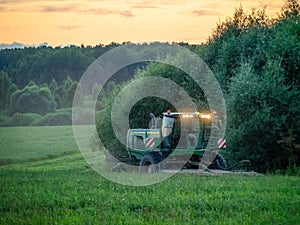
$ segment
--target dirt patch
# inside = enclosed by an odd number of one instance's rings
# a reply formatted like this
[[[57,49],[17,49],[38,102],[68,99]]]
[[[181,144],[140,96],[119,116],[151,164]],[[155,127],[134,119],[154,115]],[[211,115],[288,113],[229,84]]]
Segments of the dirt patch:
[[[176,170],[161,170],[162,172],[167,173],[171,173],[190,174],[197,174],[203,176],[220,176],[227,175],[252,176],[263,176],[263,175],[254,171],[235,171],[217,170],[208,170],[190,169],[183,169],[178,171]]]

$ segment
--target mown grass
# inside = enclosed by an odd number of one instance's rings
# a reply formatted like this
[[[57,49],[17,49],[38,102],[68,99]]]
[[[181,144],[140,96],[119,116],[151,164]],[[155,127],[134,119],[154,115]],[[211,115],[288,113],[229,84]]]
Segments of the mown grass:
[[[227,224],[300,224],[300,178],[285,176],[260,176],[256,177],[234,176],[224,176],[204,177],[188,174],[178,174],[162,182],[150,186],[140,187],[125,186],[110,181],[103,178],[91,169],[78,152],[59,157],[47,159],[0,166],[0,224]],[[157,174],[151,175],[129,174],[139,180],[150,179]],[[60,142],[59,149],[64,149],[64,142]],[[124,178],[128,177],[129,173],[120,173]],[[43,136],[42,132],[36,132],[36,136]],[[37,158],[42,154],[37,151]],[[72,140],[69,136],[64,140]],[[8,158],[13,157],[6,153]],[[17,130],[24,128],[13,128]]]

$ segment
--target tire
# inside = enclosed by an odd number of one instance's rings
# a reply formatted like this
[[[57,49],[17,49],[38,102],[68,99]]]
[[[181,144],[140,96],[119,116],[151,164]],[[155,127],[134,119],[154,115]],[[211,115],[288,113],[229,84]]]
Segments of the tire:
[[[228,167],[226,161],[222,155],[218,154],[217,155],[217,163],[218,169],[220,169],[224,170]]]
[[[226,170],[228,166],[227,165],[226,161],[222,155],[218,154],[217,154],[213,162],[209,167],[211,169],[213,169]]]
[[[144,156],[142,158],[139,165],[139,169],[140,173],[157,173],[159,170],[159,164],[162,160],[162,157],[160,153],[154,152],[150,152],[152,153],[147,154]]]

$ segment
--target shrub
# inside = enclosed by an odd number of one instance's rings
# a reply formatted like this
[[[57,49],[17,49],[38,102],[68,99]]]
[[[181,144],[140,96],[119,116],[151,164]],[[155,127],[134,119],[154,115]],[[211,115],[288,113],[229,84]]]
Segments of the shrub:
[[[4,126],[4,124],[11,118],[5,115],[0,115],[0,126]]]
[[[11,98],[11,106],[10,110],[12,114],[17,113],[37,113],[43,115],[44,115],[55,110],[56,106],[56,104],[52,95],[48,87],[43,87],[39,88],[37,85],[33,85],[29,86],[29,85],[24,88],[25,89],[15,91],[12,95]]]
[[[42,116],[38,114],[34,113],[17,113],[15,114],[2,125],[5,126],[30,126],[42,118]]]
[[[72,114],[67,112],[56,112],[54,113],[49,113],[43,117],[39,120],[32,124],[32,125],[39,126],[50,126],[67,125],[71,125],[72,123]]]

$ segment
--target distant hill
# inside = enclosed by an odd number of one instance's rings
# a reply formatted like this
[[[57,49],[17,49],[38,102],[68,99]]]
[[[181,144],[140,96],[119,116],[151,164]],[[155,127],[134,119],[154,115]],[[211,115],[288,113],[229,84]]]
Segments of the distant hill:
[[[22,48],[20,49],[27,47],[39,47],[48,46],[48,43],[46,42],[41,43],[37,45],[29,45],[21,43],[16,42],[12,42],[14,43],[8,44],[4,43],[0,44],[0,50],[5,49],[18,49]]]

